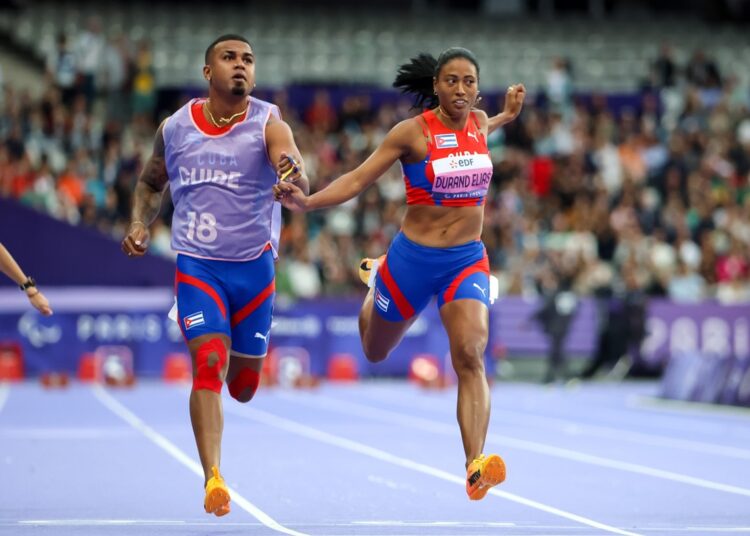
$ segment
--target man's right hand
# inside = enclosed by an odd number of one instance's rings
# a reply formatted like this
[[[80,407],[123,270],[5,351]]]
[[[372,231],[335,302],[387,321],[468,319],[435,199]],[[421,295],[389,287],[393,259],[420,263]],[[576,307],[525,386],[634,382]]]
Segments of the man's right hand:
[[[150,236],[149,230],[143,222],[135,221],[130,224],[127,235],[122,242],[122,250],[130,257],[138,257],[142,256],[146,253]]]
[[[280,159],[276,167],[277,175],[280,181],[295,182],[302,177],[302,172],[299,165],[294,158],[294,157],[284,152],[281,152]]]

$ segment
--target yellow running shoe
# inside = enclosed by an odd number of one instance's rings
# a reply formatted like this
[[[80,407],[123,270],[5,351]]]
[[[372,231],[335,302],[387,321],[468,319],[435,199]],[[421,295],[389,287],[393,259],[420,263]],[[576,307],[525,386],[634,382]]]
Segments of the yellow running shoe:
[[[374,286],[374,279],[379,266],[384,262],[386,256],[385,254],[375,259],[369,258],[365,258],[360,261],[359,270],[359,277],[362,282],[369,287]]]
[[[208,480],[205,489],[205,495],[204,506],[206,513],[212,513],[218,517],[230,513],[230,497],[229,492],[224,480],[219,473],[218,468],[212,466],[213,477]]]
[[[490,488],[504,481],[506,476],[506,468],[503,459],[496,454],[492,454],[487,457],[482,454],[471,462],[467,469],[467,473],[466,490],[470,500],[480,500],[486,495]]]

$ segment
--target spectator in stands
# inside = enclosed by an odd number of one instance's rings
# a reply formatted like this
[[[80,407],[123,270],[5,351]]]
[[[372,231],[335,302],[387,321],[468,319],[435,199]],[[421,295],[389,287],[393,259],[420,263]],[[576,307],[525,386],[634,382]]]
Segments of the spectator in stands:
[[[293,295],[302,298],[314,298],[320,296],[321,286],[319,271],[318,267],[310,261],[308,248],[302,246],[289,262],[287,267],[289,280]]]
[[[128,43],[124,34],[119,33],[110,38],[105,47],[103,55],[103,64],[101,76],[102,80],[101,86],[106,100],[107,119],[123,124],[129,119],[129,87],[128,87],[131,65]]]
[[[727,304],[750,303],[750,286],[747,281],[750,276],[750,264],[748,260],[747,245],[742,243],[739,239],[732,237],[725,237],[729,241],[728,252],[718,257],[716,264],[717,282],[717,298],[722,303]]]
[[[402,229],[376,267],[374,259],[365,259],[360,266],[375,278],[360,312],[360,334],[365,355],[372,362],[384,361],[434,295],[438,297],[442,321],[448,334],[453,365],[458,377],[458,418],[464,445],[467,474],[466,489],[470,500],[482,499],[490,488],[505,479],[504,461],[495,454],[486,457],[482,454],[489,421],[489,391],[484,370],[484,352],[488,339],[489,266],[486,250],[480,240],[485,200],[492,176],[492,166],[487,145],[487,135],[519,116],[526,90],[521,84],[508,87],[504,110],[493,118],[475,108],[479,95],[479,66],[473,54],[462,47],[445,50],[437,59],[422,53],[399,70],[394,86],[416,96],[416,106],[426,104],[428,109],[419,116],[401,122],[393,128],[365,163],[338,178],[325,188],[308,197],[298,186],[282,181],[274,187],[277,197],[290,209],[303,211],[337,206],[354,198],[375,182],[397,161],[403,166],[407,188],[407,209]],[[289,165],[281,161],[279,173],[291,172]]]
[[[572,71],[569,59],[559,57],[553,58],[552,64],[546,74],[546,94],[549,101],[549,107],[562,115],[565,119],[569,119],[568,115],[571,109],[573,90]]]
[[[156,104],[156,80],[150,43],[144,39],[138,43],[133,65],[131,96],[131,103],[135,129],[140,133],[149,129],[153,123]]]
[[[575,273],[564,273],[550,264],[541,273],[538,283],[540,287],[539,291],[542,297],[542,304],[532,317],[539,325],[548,338],[548,347],[547,370],[543,381],[548,384],[566,380],[568,376],[564,351],[564,344],[569,332],[570,326],[575,317],[578,307],[578,299],[572,288]]]
[[[680,258],[677,263],[677,268],[675,274],[670,278],[668,286],[668,295],[671,300],[678,303],[699,303],[705,299],[706,291],[706,284],[704,279],[694,271],[688,263]]]
[[[685,75],[688,82],[702,89],[708,89],[721,87],[721,76],[716,63],[705,54],[704,50],[700,49],[696,49],[693,54],[688,63],[685,70]]]
[[[27,296],[32,306],[44,315],[48,316],[52,314],[52,310],[47,299],[44,295],[37,287],[35,280],[31,277],[25,274],[15,260],[2,243],[0,243],[0,270],[14,281]]]
[[[677,67],[673,57],[673,48],[667,43],[663,43],[660,48],[659,54],[652,64],[651,69],[651,82],[654,87],[658,89],[665,88],[671,88],[676,85],[677,75]]]
[[[619,380],[627,374],[632,366],[640,361],[640,348],[646,334],[647,297],[643,290],[643,284],[639,281],[638,273],[633,266],[625,266],[622,271],[621,281],[615,283],[613,295],[609,298],[604,288],[602,296],[607,298],[601,302],[605,309],[599,309],[599,313],[604,315],[600,320],[597,343],[594,353],[580,374],[582,379],[591,379],[603,366],[609,366],[611,374]]]
[[[85,184],[84,180],[79,174],[76,168],[74,159],[70,159],[63,173],[61,174],[57,183],[57,190],[62,197],[64,203],[71,204],[76,207],[80,207],[83,201],[85,190]]]
[[[67,36],[64,32],[60,32],[57,37],[55,49],[51,51],[46,60],[46,69],[47,75],[55,87],[60,91],[62,102],[65,106],[70,106],[77,90],[77,61],[76,56],[69,44]]]
[[[74,45],[74,50],[77,60],[78,91],[84,95],[87,112],[91,112],[97,92],[97,75],[102,67],[104,51],[106,44],[102,31],[101,22],[99,16],[90,16],[85,29],[78,35]]]
[[[304,116],[305,122],[312,130],[322,132],[324,135],[330,132],[337,126],[337,114],[330,101],[330,96],[327,90],[320,89],[315,92],[312,104],[306,110]]]

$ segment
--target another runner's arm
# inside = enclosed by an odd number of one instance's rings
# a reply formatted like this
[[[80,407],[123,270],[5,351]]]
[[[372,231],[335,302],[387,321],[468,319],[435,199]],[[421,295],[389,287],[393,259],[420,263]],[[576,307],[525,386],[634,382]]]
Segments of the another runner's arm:
[[[383,141],[369,157],[361,165],[339,177],[322,190],[302,200],[295,196],[295,202],[303,202],[304,207],[298,205],[298,209],[309,210],[320,209],[335,206],[345,202],[356,196],[372,184],[392,166],[398,160],[411,152],[414,139],[421,139],[421,130],[415,119],[408,119],[398,124],[388,133]],[[283,182],[277,184],[275,191],[278,198],[282,199],[286,196],[294,193],[293,189]]]
[[[266,141],[269,161],[280,166],[285,164],[285,170],[292,165],[289,161],[289,157],[293,158],[295,170],[291,170],[287,178],[301,189],[305,194],[309,194],[309,181],[305,172],[303,160],[294,140],[293,134],[291,129],[287,123],[272,116],[266,126]]]
[[[37,287],[32,278],[25,273],[2,243],[0,243],[0,271],[9,277],[22,288],[33,306],[45,315],[51,315],[52,311],[46,298]]]
[[[165,160],[165,145],[163,135],[164,122],[162,122],[156,133],[151,157],[146,162],[136,185],[131,220],[131,224],[140,223],[149,226],[158,215],[160,210],[163,194],[169,181]]]

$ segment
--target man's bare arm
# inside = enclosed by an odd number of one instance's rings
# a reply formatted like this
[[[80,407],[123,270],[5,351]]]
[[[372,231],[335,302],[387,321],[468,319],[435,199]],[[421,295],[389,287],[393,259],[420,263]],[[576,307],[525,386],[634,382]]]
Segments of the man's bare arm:
[[[295,142],[292,131],[287,123],[278,119],[272,118],[268,123],[266,127],[266,137],[267,149],[270,162],[277,166],[277,175],[279,170],[278,168],[282,166],[285,173],[288,169],[291,172],[284,178],[294,183],[306,194],[309,193],[309,180],[305,172],[305,168],[303,160]],[[296,168],[293,170],[289,169],[292,167]]]
[[[166,168],[165,157],[165,147],[163,135],[164,121],[159,127],[156,133],[151,157],[146,162],[136,185],[134,196],[134,202],[131,217],[131,222],[140,222],[149,226],[158,215],[161,208],[162,197],[169,179]]]
[[[151,157],[146,162],[136,185],[130,223],[126,236],[122,243],[122,250],[129,256],[143,256],[147,250],[149,237],[149,226],[156,218],[160,212],[163,195],[169,180],[166,168],[165,157],[165,147],[163,135],[163,129],[165,122],[161,123],[156,133]]]

